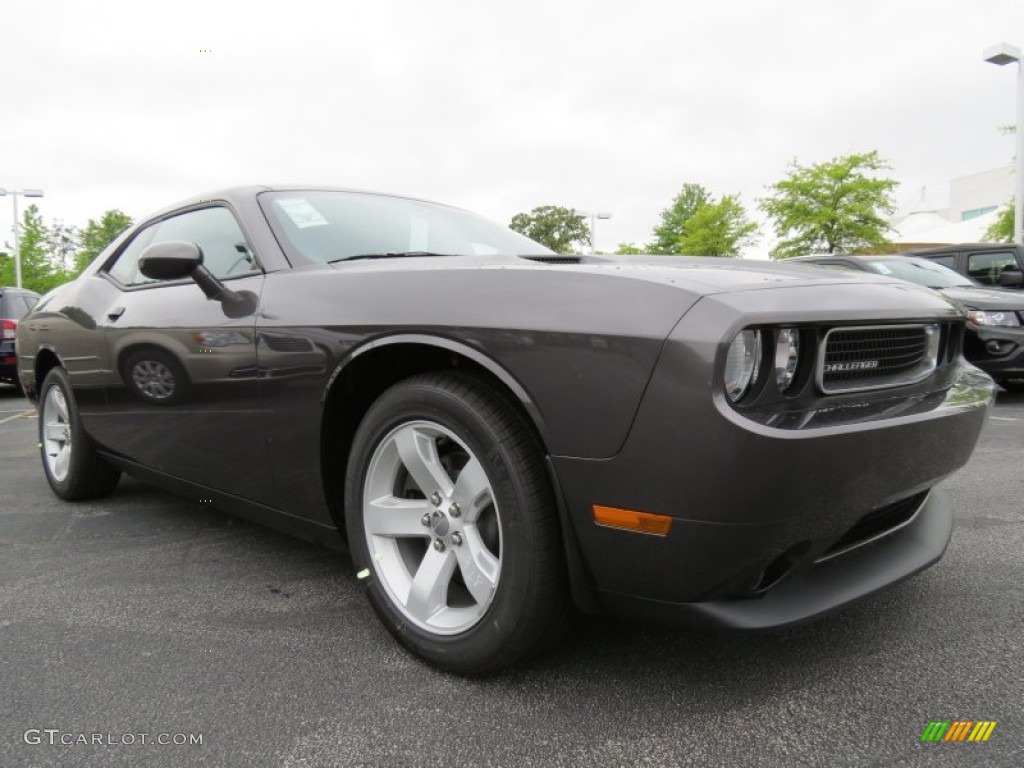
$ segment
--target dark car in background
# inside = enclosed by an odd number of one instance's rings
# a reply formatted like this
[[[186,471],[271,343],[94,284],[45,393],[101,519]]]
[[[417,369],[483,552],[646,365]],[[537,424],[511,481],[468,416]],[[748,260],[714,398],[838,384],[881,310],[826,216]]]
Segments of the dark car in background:
[[[903,255],[925,258],[952,269],[983,285],[1014,289],[1024,289],[1024,247],[1011,243],[965,243],[906,251]]]
[[[1024,294],[1017,291],[982,286],[937,261],[902,255],[881,256],[875,255],[858,256],[831,254],[797,258],[794,262],[851,269],[894,277],[937,290],[967,308],[968,323],[964,346],[965,358],[991,375],[1004,388],[1016,391],[1024,390]]]
[[[810,621],[921,571],[941,558],[952,532],[953,506],[936,485],[968,462],[992,403],[993,381],[962,359],[963,310],[935,292],[898,280],[780,264],[676,257],[594,258],[562,255],[464,210],[401,197],[329,189],[246,187],[196,197],[146,218],[118,238],[75,280],[50,293],[23,322],[18,336],[21,381],[37,404],[43,473],[57,496],[75,500],[111,493],[122,471],[263,523],[349,550],[371,605],[391,634],[419,656],[446,670],[481,674],[524,658],[559,638],[573,603],[586,612],[766,630]]]
[[[25,289],[0,286],[0,381],[20,387],[17,371],[17,361],[15,349],[15,340],[19,322],[39,300],[39,294]]]

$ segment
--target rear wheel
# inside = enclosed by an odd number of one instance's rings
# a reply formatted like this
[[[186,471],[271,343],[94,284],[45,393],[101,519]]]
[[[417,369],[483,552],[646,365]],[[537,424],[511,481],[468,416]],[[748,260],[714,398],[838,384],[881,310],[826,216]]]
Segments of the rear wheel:
[[[111,493],[119,482],[120,472],[109,465],[95,451],[83,429],[67,373],[59,366],[49,372],[40,391],[39,420],[40,452],[45,475],[53,491],[62,498],[72,500],[96,498]]]
[[[504,395],[482,380],[464,374],[440,373],[416,376],[390,388],[369,409],[356,434],[347,471],[346,516],[348,535],[356,566],[365,575],[370,602],[391,633],[413,652],[442,669],[469,674],[488,673],[532,654],[558,639],[567,616],[567,592],[556,511],[539,444],[526,422]]]

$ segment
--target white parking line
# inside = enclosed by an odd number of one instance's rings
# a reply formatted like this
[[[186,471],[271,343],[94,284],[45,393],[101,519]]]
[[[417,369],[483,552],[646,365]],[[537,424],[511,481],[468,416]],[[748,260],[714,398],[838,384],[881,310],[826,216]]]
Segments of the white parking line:
[[[1016,418],[1006,417],[992,416],[991,419],[994,420],[1005,421],[1009,421],[1014,422],[1019,420]]]
[[[8,417],[4,419],[0,419],[0,425],[10,422],[34,412],[30,410],[26,411],[18,412],[16,415]]]

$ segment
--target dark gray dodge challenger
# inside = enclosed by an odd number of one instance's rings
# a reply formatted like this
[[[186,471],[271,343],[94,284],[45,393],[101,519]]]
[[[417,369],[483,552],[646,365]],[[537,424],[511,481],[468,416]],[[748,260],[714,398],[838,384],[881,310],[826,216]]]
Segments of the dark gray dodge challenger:
[[[123,234],[76,280],[49,293],[21,323],[17,341],[21,383],[38,405],[42,465],[55,494],[70,501],[110,494],[123,472],[294,534],[348,549],[374,610],[399,641],[438,668],[469,674],[493,671],[553,643],[572,610],[747,629],[771,629],[811,620],[922,570],[940,558],[950,538],[953,510],[935,486],[969,459],[992,403],[993,383],[961,357],[964,316],[940,295],[899,280],[767,263],[667,257],[616,259],[564,256],[463,210],[406,198],[330,189],[248,187],[196,198],[159,212]]]

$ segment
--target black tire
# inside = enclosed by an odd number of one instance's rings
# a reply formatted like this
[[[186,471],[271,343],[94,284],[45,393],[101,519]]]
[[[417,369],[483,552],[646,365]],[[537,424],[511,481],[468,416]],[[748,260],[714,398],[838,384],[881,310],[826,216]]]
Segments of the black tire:
[[[187,399],[191,385],[185,369],[171,353],[158,348],[144,348],[129,355],[122,364],[122,375],[128,390],[140,400],[155,405],[176,405]],[[155,381],[152,385],[140,385],[139,378],[135,373],[145,367],[149,367],[164,371],[165,383],[161,386],[157,386]]]
[[[478,675],[490,673],[544,650],[561,637],[571,616],[564,559],[556,506],[543,461],[543,449],[523,415],[504,393],[478,377],[462,373],[441,372],[414,376],[391,387],[370,407],[355,435],[347,468],[345,503],[347,532],[354,563],[366,586],[370,603],[388,630],[410,651],[440,669],[461,674]],[[456,634],[439,634],[414,624],[384,586],[367,541],[363,504],[364,487],[377,446],[403,426],[425,422],[439,425],[457,437],[484,468],[496,508],[500,510],[500,575],[484,614],[473,626]]]
[[[62,367],[54,367],[47,375],[40,390],[39,407],[39,431],[40,455],[47,480],[56,495],[66,500],[84,500],[105,496],[113,492],[119,481],[121,472],[110,466],[93,448],[83,428],[74,396],[67,373]],[[70,455],[65,476],[59,479],[51,468],[47,453],[46,425],[44,419],[47,413],[48,396],[54,388],[59,390],[65,404],[67,416],[66,425],[70,438]]]
[[[1024,379],[1001,379],[996,381],[1000,386],[1009,392],[1017,393],[1024,392]]]

